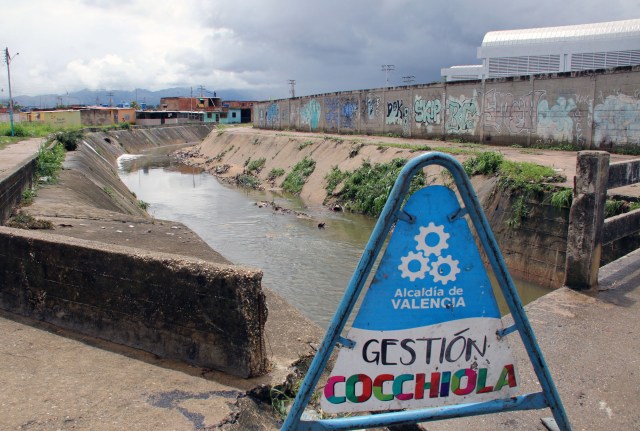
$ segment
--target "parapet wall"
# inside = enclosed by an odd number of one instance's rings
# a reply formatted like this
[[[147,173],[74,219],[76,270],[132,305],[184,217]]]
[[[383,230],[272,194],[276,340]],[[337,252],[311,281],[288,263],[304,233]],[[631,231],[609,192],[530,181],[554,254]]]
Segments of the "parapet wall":
[[[192,258],[94,242],[39,232],[0,227],[0,308],[54,324],[58,326],[148,351],[163,357],[181,360],[203,367],[216,369],[244,377],[265,374],[268,364],[264,340],[264,329],[267,313],[264,294],[261,287],[262,272],[238,266],[217,264]]]
[[[256,103],[253,111],[254,125],[263,128],[353,134],[391,134],[407,137],[450,140],[457,139],[500,145],[513,145],[547,147],[570,144],[574,149],[594,149],[610,151],[640,151],[640,66],[602,70],[494,79],[482,81],[449,82],[333,93]]]
[[[21,200],[23,192],[32,186],[36,167],[36,155],[35,155],[23,165],[18,167],[3,179],[0,178],[0,224],[4,223],[10,216],[13,209]]]

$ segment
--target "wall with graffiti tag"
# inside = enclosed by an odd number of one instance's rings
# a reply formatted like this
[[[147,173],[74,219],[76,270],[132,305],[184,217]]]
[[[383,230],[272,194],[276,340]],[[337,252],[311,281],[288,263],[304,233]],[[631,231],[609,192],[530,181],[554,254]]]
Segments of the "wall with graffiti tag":
[[[640,151],[640,66],[602,70],[494,79],[490,80],[426,84],[335,93],[256,103],[254,107],[255,127],[338,133],[374,134],[433,139],[455,139],[501,145],[518,145],[526,147],[569,147],[577,149],[590,149]]]

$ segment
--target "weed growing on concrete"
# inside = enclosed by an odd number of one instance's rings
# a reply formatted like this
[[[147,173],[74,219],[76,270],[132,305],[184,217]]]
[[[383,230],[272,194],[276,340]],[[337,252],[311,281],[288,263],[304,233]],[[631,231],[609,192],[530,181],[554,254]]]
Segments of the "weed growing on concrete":
[[[506,223],[510,228],[515,229],[520,228],[522,221],[528,217],[530,210],[526,201],[527,195],[517,197],[512,207],[512,211],[510,216],[507,220]]]
[[[247,162],[246,168],[247,172],[251,173],[256,172],[254,173],[259,173],[262,169],[264,166],[266,162],[266,157],[265,159],[264,157],[259,159],[253,160],[248,163]]]
[[[115,197],[115,193],[114,189],[108,186],[104,186],[103,189],[103,190],[109,197],[113,199]]]
[[[303,142],[298,145],[298,150],[302,150],[308,146],[313,144],[313,142],[309,140],[304,142]]]
[[[501,165],[504,161],[504,157],[501,153],[488,151],[486,152],[482,152],[473,157],[470,158],[463,162],[463,167],[468,176],[479,175],[493,175],[497,173]]]
[[[570,208],[573,200],[573,190],[568,188],[564,188],[560,190],[555,192],[551,196],[550,201],[551,205],[558,209],[563,208]]]
[[[65,155],[65,151],[63,145],[59,143],[48,148],[47,147],[47,142],[44,145],[40,147],[36,161],[36,177],[39,183],[55,183],[57,180],[60,169],[61,170]]]
[[[30,215],[21,211],[16,214],[10,218],[6,225],[10,227],[24,229],[53,229],[53,225],[50,221],[41,219],[37,219]]]
[[[54,139],[60,143],[64,146],[65,150],[69,151],[73,151],[77,149],[78,142],[82,139],[83,135],[83,130],[77,130],[71,129],[69,130],[59,131],[54,134]]]
[[[22,192],[21,205],[29,205],[33,202],[34,198],[37,196],[37,189],[35,188],[29,188],[25,190]]]
[[[327,182],[326,189],[329,195],[333,194],[338,184],[343,183],[343,187],[336,197],[339,203],[347,210],[376,217],[379,215],[402,168],[406,163],[406,159],[397,158],[386,164],[378,163],[372,165],[370,161],[364,161],[361,167],[352,172],[342,172],[335,166],[325,178]],[[424,173],[420,172],[413,178],[410,188],[409,195],[425,185]]]
[[[558,175],[552,168],[528,162],[517,162],[505,160],[501,163],[499,168],[500,184],[505,188],[511,190],[519,190],[535,192],[541,192],[546,190],[545,184],[563,181],[564,177]]]
[[[272,181],[281,176],[285,174],[285,170],[281,168],[274,168],[268,173],[267,180]]]
[[[282,183],[282,188],[286,191],[295,194],[299,194],[301,191],[307,179],[315,169],[316,162],[312,159],[306,157],[296,164]]]
[[[260,180],[256,177],[254,175],[248,174],[238,174],[235,179],[237,184],[242,187],[251,188],[258,188],[260,185]]]
[[[147,211],[150,205],[150,204],[142,200],[137,200],[137,206],[143,210]]]

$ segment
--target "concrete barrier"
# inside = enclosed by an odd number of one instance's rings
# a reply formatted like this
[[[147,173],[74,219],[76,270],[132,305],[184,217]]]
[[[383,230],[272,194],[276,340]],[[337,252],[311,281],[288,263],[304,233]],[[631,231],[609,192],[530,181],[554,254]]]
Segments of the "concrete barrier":
[[[5,222],[9,218],[14,207],[21,201],[23,192],[32,186],[36,167],[36,155],[32,159],[28,160],[25,164],[16,168],[3,179],[0,179],[0,224]]]
[[[264,341],[264,329],[267,313],[264,294],[261,287],[262,272],[238,266],[215,264],[197,259],[87,241],[39,232],[0,227],[0,308],[86,334],[148,351],[165,358],[170,358],[244,377],[254,376],[266,373],[268,363]]]

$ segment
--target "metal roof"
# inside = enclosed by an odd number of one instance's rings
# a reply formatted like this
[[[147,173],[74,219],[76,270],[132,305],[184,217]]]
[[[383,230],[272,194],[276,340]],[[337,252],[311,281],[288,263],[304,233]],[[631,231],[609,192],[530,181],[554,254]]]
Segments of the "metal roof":
[[[526,29],[498,31],[488,32],[485,36],[482,43],[482,47],[506,45],[512,45],[570,41],[603,40],[607,40],[626,37],[636,37],[640,38],[640,19],[632,19],[628,20],[567,26]]]

